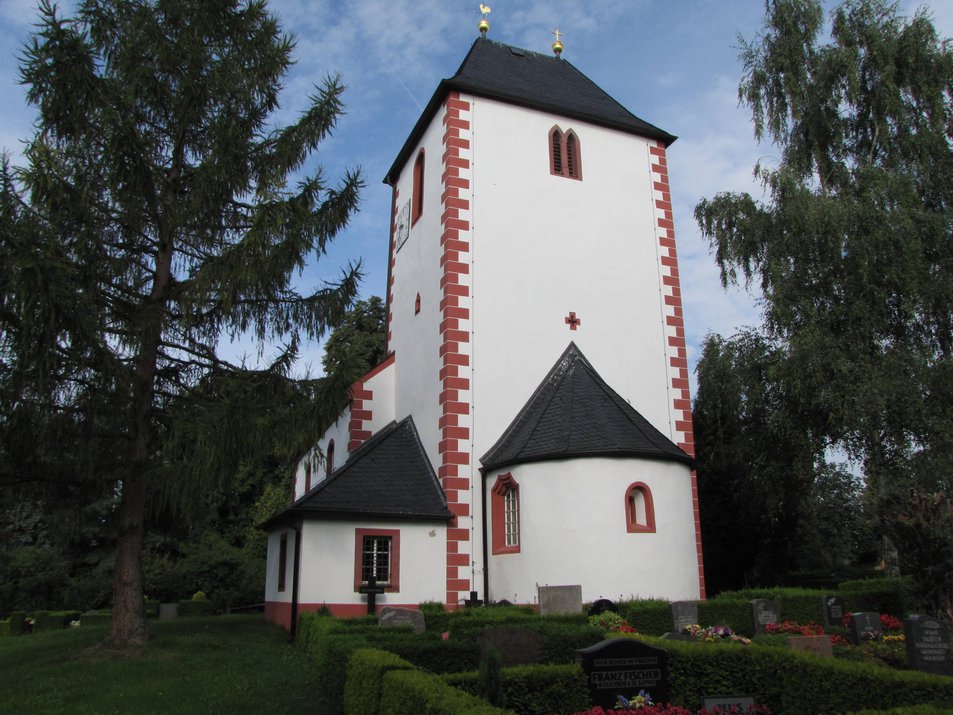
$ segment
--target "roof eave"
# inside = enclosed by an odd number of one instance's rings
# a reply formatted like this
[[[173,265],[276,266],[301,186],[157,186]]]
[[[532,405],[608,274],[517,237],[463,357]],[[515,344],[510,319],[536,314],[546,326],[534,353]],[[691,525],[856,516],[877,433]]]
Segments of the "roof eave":
[[[646,459],[656,461],[670,461],[684,464],[693,470],[695,467],[695,459],[683,451],[681,454],[662,454],[655,452],[646,452],[635,450],[607,450],[605,451],[589,451],[508,458],[482,465],[482,471],[488,473],[506,467],[537,462],[550,461],[562,461],[575,459],[600,457],[611,458],[627,458]]]

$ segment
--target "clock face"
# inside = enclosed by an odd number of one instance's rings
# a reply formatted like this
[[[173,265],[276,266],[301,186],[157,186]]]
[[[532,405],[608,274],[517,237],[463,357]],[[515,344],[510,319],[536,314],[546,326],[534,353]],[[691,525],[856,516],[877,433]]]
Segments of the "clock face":
[[[400,209],[398,213],[396,232],[396,251],[400,249],[407,239],[409,235],[410,221],[410,201],[408,200]]]

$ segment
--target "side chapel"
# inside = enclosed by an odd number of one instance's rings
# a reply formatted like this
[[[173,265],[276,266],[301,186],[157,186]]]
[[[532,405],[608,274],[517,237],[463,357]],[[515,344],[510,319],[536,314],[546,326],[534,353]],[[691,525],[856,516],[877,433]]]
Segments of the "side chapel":
[[[393,190],[387,290],[388,358],[351,387],[349,405],[296,466],[293,505],[266,523],[269,533],[265,598],[267,619],[293,629],[298,613],[326,606],[337,616],[366,614],[368,585],[379,592],[375,604],[413,607],[434,600],[453,608],[470,598],[532,605],[540,585],[581,584],[584,599],[650,597],[683,600],[705,598],[686,351],[666,153],[675,137],[633,115],[563,58],[558,37],[552,57],[489,40],[484,34],[475,41],[454,76],[441,81],[384,179]]]

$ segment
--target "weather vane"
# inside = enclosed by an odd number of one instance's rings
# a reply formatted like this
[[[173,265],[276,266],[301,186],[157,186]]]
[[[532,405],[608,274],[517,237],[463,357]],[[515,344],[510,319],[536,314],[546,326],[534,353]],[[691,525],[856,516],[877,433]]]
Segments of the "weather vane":
[[[478,25],[478,28],[483,38],[485,38],[490,26],[487,16],[491,13],[491,8],[487,5],[480,3],[479,7],[479,11],[482,17]]]
[[[563,44],[560,39],[562,34],[557,27],[551,34],[555,35],[555,40],[552,45],[552,49],[556,57],[559,58],[564,48]]]

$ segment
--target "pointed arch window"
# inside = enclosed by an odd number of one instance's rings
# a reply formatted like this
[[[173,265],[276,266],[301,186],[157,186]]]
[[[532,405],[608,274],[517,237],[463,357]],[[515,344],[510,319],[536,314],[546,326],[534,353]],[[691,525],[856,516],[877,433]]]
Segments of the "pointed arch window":
[[[510,472],[498,477],[491,491],[492,542],[492,554],[519,553],[521,540],[520,527],[520,494],[519,485],[515,480]]]
[[[330,475],[333,470],[334,466],[334,460],[335,444],[333,439],[331,439],[328,444],[326,450],[326,474]]]
[[[549,132],[549,142],[550,166],[551,174],[579,180],[582,180],[581,163],[581,145],[578,137],[573,130],[562,131],[558,126],[554,126]]]
[[[651,491],[647,485],[641,482],[635,482],[627,488],[625,498],[625,512],[627,533],[652,533],[656,532],[654,508],[654,503]]]
[[[304,490],[306,494],[310,492],[312,483],[312,469],[313,469],[311,457],[309,456],[305,461],[305,488]]]
[[[413,185],[411,225],[415,224],[422,214],[424,203],[424,151],[422,148],[418,154],[414,165],[413,174]]]

